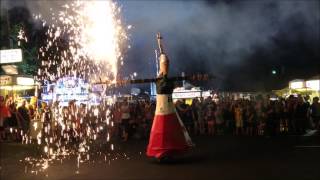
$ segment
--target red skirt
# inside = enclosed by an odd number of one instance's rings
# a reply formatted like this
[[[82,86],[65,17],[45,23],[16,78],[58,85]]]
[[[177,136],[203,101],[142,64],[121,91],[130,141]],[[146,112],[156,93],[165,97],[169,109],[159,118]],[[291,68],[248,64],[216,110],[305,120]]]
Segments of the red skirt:
[[[192,146],[188,142],[185,136],[186,129],[179,122],[177,115],[174,113],[166,115],[155,115],[150,135],[149,144],[147,148],[147,156],[152,157],[160,158],[166,156],[175,156],[187,152]]]

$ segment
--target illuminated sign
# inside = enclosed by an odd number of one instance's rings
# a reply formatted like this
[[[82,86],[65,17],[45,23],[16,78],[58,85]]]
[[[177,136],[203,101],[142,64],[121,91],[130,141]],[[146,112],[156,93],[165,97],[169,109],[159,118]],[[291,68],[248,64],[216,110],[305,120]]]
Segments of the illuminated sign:
[[[292,81],[294,82],[290,82],[289,85],[290,89],[297,89],[304,88],[304,81]]]
[[[172,98],[177,99],[190,98],[201,97],[201,91],[193,91],[188,92],[175,92],[172,94]]]
[[[11,63],[22,62],[22,50],[20,49],[9,49],[7,50],[0,50],[0,64]]]
[[[57,81],[55,89],[55,93],[58,94],[88,94],[89,89],[89,85],[83,79],[71,77],[64,77],[66,78],[61,78]]]
[[[34,85],[34,79],[33,78],[23,77],[17,77],[16,81],[17,83],[17,85],[32,86]]]
[[[186,90],[182,88],[176,88],[173,93],[172,96],[173,99],[187,99],[191,98],[206,97],[211,96],[212,92],[210,91],[203,91],[197,88],[194,88],[190,90]]]
[[[4,76],[0,76],[0,86],[11,85],[13,81],[11,76],[3,75]]]
[[[60,78],[57,82],[54,89],[55,99],[56,100],[62,103],[62,105],[67,105],[68,101],[76,100],[76,104],[85,103],[88,101],[89,89],[89,84],[84,81],[83,79],[72,77],[63,77],[65,78]]]
[[[312,89],[310,90],[320,91],[320,80],[308,80],[310,81],[306,81],[306,87]]]

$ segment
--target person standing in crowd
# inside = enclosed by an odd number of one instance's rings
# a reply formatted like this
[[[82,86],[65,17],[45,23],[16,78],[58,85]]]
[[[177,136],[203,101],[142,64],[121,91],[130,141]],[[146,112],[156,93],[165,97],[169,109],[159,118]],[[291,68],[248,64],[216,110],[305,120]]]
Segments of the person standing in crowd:
[[[208,106],[206,110],[205,117],[207,124],[208,135],[215,135],[215,114],[214,107],[212,106]]]
[[[186,117],[185,122],[185,126],[187,129],[189,133],[189,134],[193,134],[194,132],[194,118],[192,110],[192,107],[190,105],[186,104],[185,119]]]
[[[50,137],[52,134],[51,117],[52,119],[51,111],[49,105],[46,104],[48,103],[42,102],[41,115],[41,122],[43,123],[42,134],[42,138],[44,139]]]
[[[4,122],[7,118],[11,117],[10,111],[9,110],[5,103],[5,100],[3,96],[0,96],[0,142],[4,140],[5,138],[5,133]]]
[[[122,136],[121,121],[121,107],[119,102],[117,102],[113,107],[113,112],[112,110],[113,114],[114,128],[114,134],[112,135],[116,135],[120,137]]]
[[[145,131],[146,135],[145,137],[148,139],[150,134],[151,128],[155,114],[154,114],[156,106],[155,108],[155,102],[150,102],[149,100],[146,104],[145,109],[145,119],[146,127]]]
[[[255,119],[255,113],[253,108],[249,103],[246,108],[246,115],[247,123],[246,134],[250,136],[253,136],[254,134],[254,130],[256,126]]]
[[[284,99],[281,99],[280,102],[281,109],[280,124],[280,133],[283,134],[288,133],[288,118],[286,102]]]
[[[141,125],[143,129],[142,134],[143,132],[142,137],[146,139],[148,138],[148,134],[150,133],[149,131],[151,127],[150,123],[152,122],[152,118],[153,118],[151,109],[151,105],[150,102],[144,102],[146,103],[142,104],[142,114],[143,112],[142,117],[142,125]]]
[[[306,128],[308,112],[309,107],[307,103],[305,103],[303,97],[299,95],[297,99],[297,103],[295,105],[294,111],[294,115],[296,126],[295,124],[296,129],[296,133],[300,134],[304,134],[306,132]]]
[[[236,130],[235,134],[238,135],[242,135],[243,131],[243,108],[242,108],[240,103],[239,102],[235,105],[234,112],[235,118]]]
[[[132,104],[130,112],[131,116],[131,118],[129,122],[130,127],[129,128],[129,137],[135,136],[133,137],[138,138],[140,137],[138,133],[139,131],[139,124],[141,124],[142,120],[142,113],[141,104],[138,100],[136,103]]]
[[[247,115],[247,105],[248,105],[246,100],[242,99],[241,102],[242,112],[242,116],[243,124],[242,133],[243,135],[247,135],[248,120]]]
[[[199,102],[198,99],[193,99],[192,102],[191,108],[193,123],[193,133],[194,135],[198,135],[199,133],[199,122],[198,118],[197,107]]]
[[[296,125],[294,116],[295,112],[295,110],[296,98],[292,95],[291,94],[287,100],[287,105],[286,110],[287,108],[288,127],[289,133],[296,133]]]
[[[12,98],[9,98],[6,103],[11,115],[11,117],[7,118],[5,125],[11,128],[9,129],[13,128],[17,128],[21,127],[20,121],[19,123],[17,117],[17,112],[16,105],[13,100]],[[15,140],[19,140],[20,136],[20,134],[18,133],[14,133],[13,135],[12,133],[10,138],[15,141]]]
[[[310,113],[310,117],[312,118],[313,128],[319,130],[320,130],[320,108],[319,97],[314,97],[313,100],[312,104],[310,108],[311,112]]]
[[[129,136],[129,122],[131,117],[130,114],[130,108],[129,104],[126,99],[125,99],[121,106],[121,121],[122,131],[122,135],[123,141],[127,141]]]
[[[205,120],[204,115],[205,117],[205,111],[203,103],[203,99],[201,98],[196,104],[196,113],[198,125],[199,133],[202,135],[206,134],[205,133]]]
[[[179,116],[181,119],[183,123],[187,129],[189,131],[187,123],[188,123],[188,105],[186,104],[184,99],[182,100],[178,100],[176,104],[176,108]]]
[[[29,104],[28,108],[28,112],[29,114],[30,120],[33,120],[34,119],[36,114],[35,109],[33,106],[34,105]]]
[[[281,133],[281,126],[283,115],[283,106],[281,101],[277,100],[274,105],[274,110],[275,122],[274,126],[276,135],[277,135]]]
[[[233,109],[234,108],[232,102],[229,100],[228,100],[225,107],[224,118],[226,122],[226,128],[228,132],[229,133],[231,134],[235,132],[235,123]]]
[[[256,114],[257,128],[257,132],[255,132],[259,135],[263,135],[264,133],[264,129],[265,115],[264,110],[266,109],[264,109],[262,100],[258,100],[255,105],[255,109],[254,109]]]
[[[17,113],[17,118],[19,123],[20,121],[21,127],[24,133],[28,133],[29,132],[30,120],[28,109],[26,107],[26,102],[27,101],[23,100],[21,106],[18,108]]]
[[[77,116],[77,122],[79,125],[79,132],[84,134],[85,132],[86,124],[87,120],[86,122],[87,118],[86,116],[87,112],[86,114],[87,109],[86,108],[86,104],[82,103],[80,103],[80,105],[78,109]],[[102,114],[105,115],[105,113]]]
[[[76,143],[77,141],[77,131],[78,127],[77,118],[77,113],[76,100],[72,100],[68,102],[68,114],[67,123],[69,127],[68,131],[69,135],[70,138],[72,143]],[[50,105],[47,108],[46,106],[45,112],[46,116],[44,116],[49,118],[45,118],[44,124],[45,124],[50,127],[51,121],[51,119],[50,108],[48,108]],[[98,116],[98,113],[96,115],[94,111],[94,115],[97,116]],[[47,129],[50,130],[50,128]],[[50,133],[50,132],[51,131],[47,132]],[[94,109],[97,110],[99,109]],[[100,111],[96,111],[98,112]]]
[[[223,110],[221,106],[223,105],[219,104],[218,103],[215,113],[216,127],[217,133],[218,135],[222,135],[223,133],[223,127],[224,123],[223,114]]]
[[[273,136],[276,134],[275,130],[276,132],[275,124],[276,124],[275,107],[275,102],[273,101],[265,100],[268,102],[266,106],[266,131],[267,135],[272,136]]]

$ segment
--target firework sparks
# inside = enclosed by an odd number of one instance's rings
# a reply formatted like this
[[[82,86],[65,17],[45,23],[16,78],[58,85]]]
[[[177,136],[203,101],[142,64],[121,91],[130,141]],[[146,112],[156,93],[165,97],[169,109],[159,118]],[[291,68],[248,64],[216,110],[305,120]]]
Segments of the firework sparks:
[[[76,77],[91,81],[101,80],[102,77],[111,82],[116,80],[118,69],[118,64],[123,64],[122,59],[122,46],[128,38],[119,16],[120,9],[115,2],[111,1],[72,1],[62,6],[62,10],[57,11],[50,8],[51,15],[51,19],[45,19],[40,15],[35,15],[34,19],[42,21],[43,27],[47,29],[46,34],[47,39],[44,44],[40,47],[38,55],[41,60],[42,67],[38,71],[37,80],[41,82],[50,81],[54,81],[66,77]],[[114,125],[113,121],[110,118],[111,114],[109,109],[113,102],[112,100],[100,107],[88,104],[84,109],[72,104],[67,107],[63,107],[59,104],[44,108],[43,115],[38,119],[42,120],[33,123],[33,128],[36,132],[36,144],[40,145],[44,153],[44,157],[40,159],[28,157],[24,159],[28,164],[32,165],[31,172],[36,174],[45,170],[56,160],[62,163],[63,159],[67,156],[76,156],[77,175],[79,171],[80,164],[91,160],[90,154],[93,150],[90,149],[90,145],[97,141],[110,142],[111,137],[109,131]],[[26,143],[30,143],[32,138],[27,136],[23,136]],[[19,32],[19,38],[28,41],[24,37],[24,31]],[[114,151],[114,145],[112,143],[105,151]],[[107,159],[106,154],[99,152],[106,163]],[[130,24],[127,29],[131,28]]]
[[[88,18],[88,23],[85,24],[84,31],[82,34],[82,44],[84,48],[87,52],[85,52],[97,62],[107,62],[111,67],[111,71],[115,76],[117,73],[117,64],[118,60],[121,56],[119,44],[120,44],[120,37],[124,36],[120,21],[116,19],[114,14],[117,9],[117,7],[109,1],[99,1],[93,3],[89,2],[89,4],[85,7],[83,11]],[[120,9],[117,10],[120,11]]]
[[[36,19],[41,19],[44,26],[49,26],[46,34],[48,39],[44,45],[39,50],[39,54],[43,61],[44,71],[38,71],[40,80],[49,80],[53,81],[61,77],[70,76],[80,77],[89,80],[95,80],[103,78],[108,78],[105,80],[116,81],[118,63],[122,64],[122,57],[121,48],[128,38],[119,17],[120,9],[117,4],[111,1],[75,1],[63,6],[63,10],[58,13],[52,13],[53,24],[48,24],[46,20],[42,19],[40,15],[35,16]]]

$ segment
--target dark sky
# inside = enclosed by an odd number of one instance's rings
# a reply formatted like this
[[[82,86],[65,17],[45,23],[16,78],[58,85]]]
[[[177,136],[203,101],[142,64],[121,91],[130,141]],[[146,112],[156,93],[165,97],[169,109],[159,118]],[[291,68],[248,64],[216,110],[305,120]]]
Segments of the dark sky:
[[[246,0],[242,1],[226,0],[209,1],[191,0],[187,1],[169,0],[162,1],[158,0],[123,0],[118,2],[122,8],[122,18],[125,23],[134,27],[129,31],[130,38],[129,43],[131,47],[125,54],[125,64],[121,70],[123,74],[137,73],[140,78],[155,76],[155,58],[154,51],[157,47],[155,34],[160,31],[164,38],[165,49],[171,61],[172,74],[177,75],[183,71],[188,74],[200,72],[213,74],[217,76],[216,80],[201,84],[223,90],[240,90],[244,91],[274,89],[282,88],[287,85],[288,81],[297,78],[308,78],[315,75],[320,74],[320,0]],[[40,11],[45,12],[50,7],[57,7],[61,1],[24,1],[28,3],[21,3],[33,13]],[[277,71],[276,76],[271,73],[273,69]]]
[[[127,67],[129,71],[137,71],[147,75],[153,73],[154,51],[156,47],[155,33],[159,31],[163,33],[165,46],[173,65],[173,73],[177,74],[183,71],[188,73],[203,72],[215,74],[218,79],[209,84],[218,89],[231,90],[260,90],[281,88],[287,85],[288,81],[297,78],[307,78],[320,73],[320,57],[319,53],[320,35],[320,14],[319,1],[293,0],[270,1],[266,0],[257,1],[253,0],[241,1],[152,1],[139,1],[124,1],[123,6],[125,20],[135,27],[131,32],[131,42],[132,46],[127,55]],[[277,75],[272,75],[273,68],[277,71]],[[148,68],[145,68],[145,61]]]

